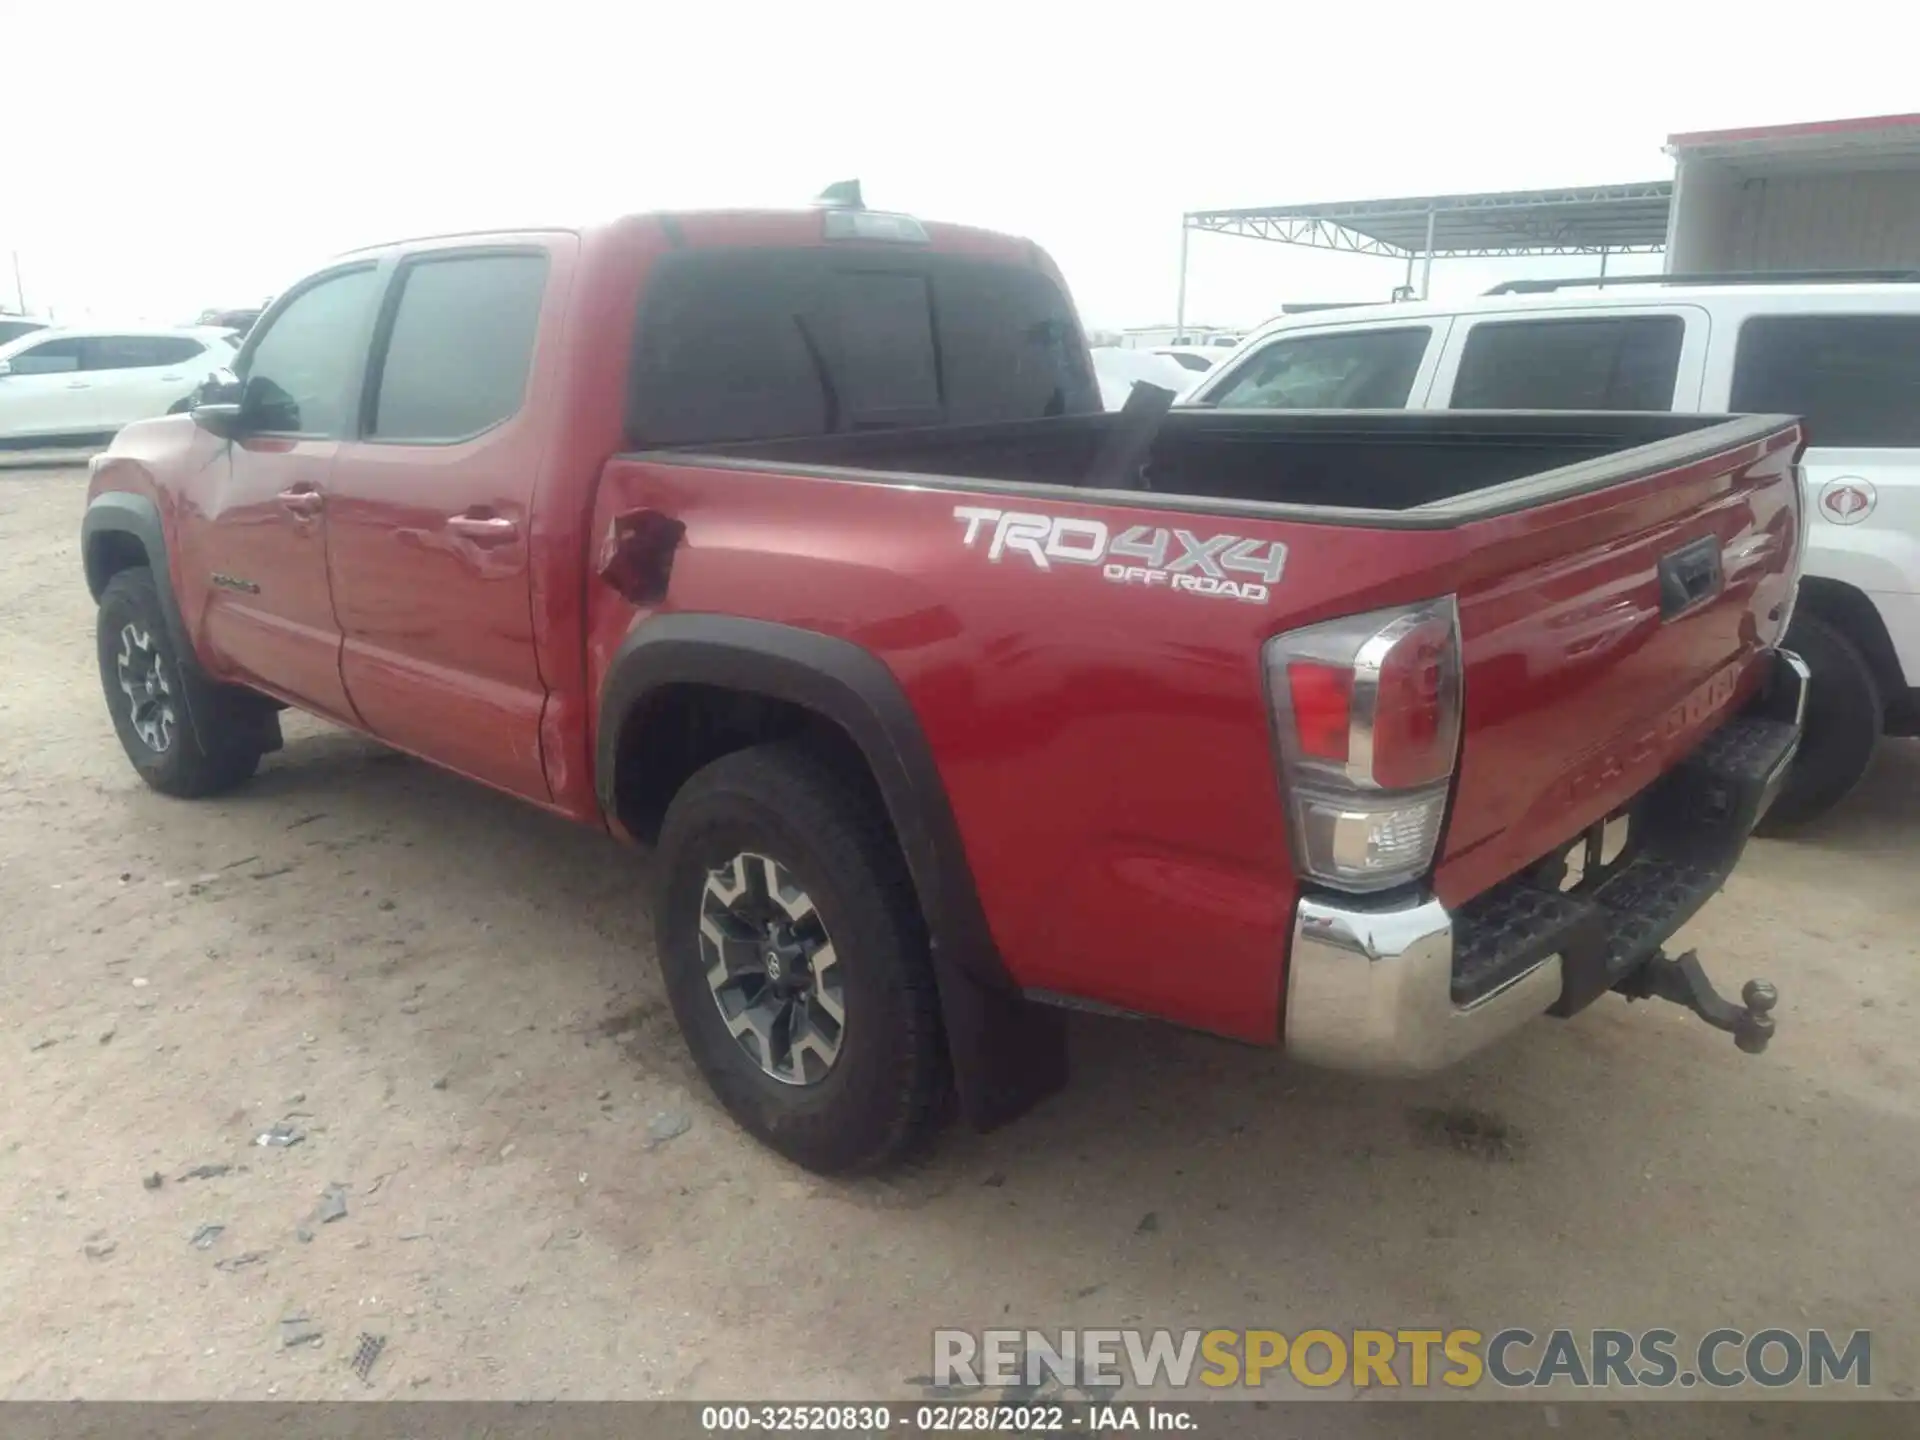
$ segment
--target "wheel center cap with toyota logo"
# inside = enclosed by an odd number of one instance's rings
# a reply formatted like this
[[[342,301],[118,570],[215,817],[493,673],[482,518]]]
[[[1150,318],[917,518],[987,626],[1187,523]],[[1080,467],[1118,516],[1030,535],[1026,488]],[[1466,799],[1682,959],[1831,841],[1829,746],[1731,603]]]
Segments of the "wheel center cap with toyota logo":
[[[1863,478],[1850,476],[1837,478],[1827,483],[1819,494],[1819,507],[1825,519],[1842,526],[1856,524],[1868,517],[1877,504],[1877,494],[1872,484]]]

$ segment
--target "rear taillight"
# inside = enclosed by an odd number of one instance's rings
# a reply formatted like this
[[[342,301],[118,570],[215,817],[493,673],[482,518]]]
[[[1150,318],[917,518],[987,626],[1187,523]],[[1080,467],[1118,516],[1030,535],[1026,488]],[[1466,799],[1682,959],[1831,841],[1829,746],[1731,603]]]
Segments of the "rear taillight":
[[[1266,645],[1264,661],[1280,746],[1283,790],[1296,862],[1305,876],[1350,891],[1378,891],[1416,878],[1430,867],[1439,838],[1460,738],[1462,690],[1457,608],[1450,597],[1414,606],[1371,612],[1315,625],[1277,637]]]

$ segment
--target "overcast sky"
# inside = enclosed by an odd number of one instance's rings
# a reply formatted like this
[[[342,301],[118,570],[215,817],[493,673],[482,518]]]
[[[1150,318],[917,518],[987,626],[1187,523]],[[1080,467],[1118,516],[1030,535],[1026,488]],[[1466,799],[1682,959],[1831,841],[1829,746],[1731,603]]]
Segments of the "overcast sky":
[[[1774,22],[1762,8],[1699,3],[1345,5],[1174,3],[717,3],[362,4],[359,0],[196,0],[186,5],[0,0],[7,123],[0,145],[0,251],[17,250],[29,308],[69,319],[185,321],[206,306],[255,303],[334,251],[391,237],[497,223],[569,221],[656,207],[803,204],[829,180],[859,176],[870,205],[1032,235],[1056,256],[1090,326],[1159,323],[1174,311],[1180,214],[1188,209],[1667,178],[1666,135],[1683,131],[1920,109],[1913,50],[1920,24],[1897,5],[1829,1]],[[1398,263],[1213,236],[1194,238],[1187,315],[1195,323],[1249,324],[1296,300],[1384,298],[1401,277]],[[1438,262],[1434,293],[1470,293],[1511,272],[1516,262]]]

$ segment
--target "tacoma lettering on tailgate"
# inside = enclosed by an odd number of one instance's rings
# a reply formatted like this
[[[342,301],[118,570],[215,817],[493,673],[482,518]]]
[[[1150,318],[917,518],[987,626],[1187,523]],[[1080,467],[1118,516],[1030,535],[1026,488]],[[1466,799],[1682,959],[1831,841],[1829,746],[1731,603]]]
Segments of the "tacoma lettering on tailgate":
[[[965,524],[964,544],[971,548],[986,534],[988,561],[998,564],[1007,553],[1022,555],[1043,571],[1051,571],[1055,562],[1074,565],[1098,565],[1105,580],[1265,604],[1285,569],[1285,544],[1224,534],[1201,539],[1188,530],[1134,525],[1115,537],[1103,521],[960,505],[953,516]]]
[[[1728,666],[1693,693],[1638,730],[1616,740],[1601,753],[1590,757],[1561,781],[1556,791],[1558,804],[1578,807],[1596,794],[1652,764],[1672,741],[1702,726],[1734,698],[1740,675],[1739,667]]]

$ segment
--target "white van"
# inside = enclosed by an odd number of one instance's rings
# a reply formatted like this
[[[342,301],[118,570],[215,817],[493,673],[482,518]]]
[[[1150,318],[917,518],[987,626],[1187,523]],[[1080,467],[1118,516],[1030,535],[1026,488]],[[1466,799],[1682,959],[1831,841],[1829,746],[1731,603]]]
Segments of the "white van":
[[[1805,742],[1788,785],[1768,818],[1771,828],[1786,828],[1828,811],[1859,782],[1879,735],[1920,735],[1920,444],[1920,284],[1793,279],[1788,284],[1675,276],[1594,281],[1522,282],[1466,302],[1419,302],[1318,311],[1282,318],[1253,333],[1181,401],[1227,408],[1451,408],[1786,413],[1804,417],[1810,445],[1804,458],[1807,540],[1802,587],[1788,642],[1813,668]]]

